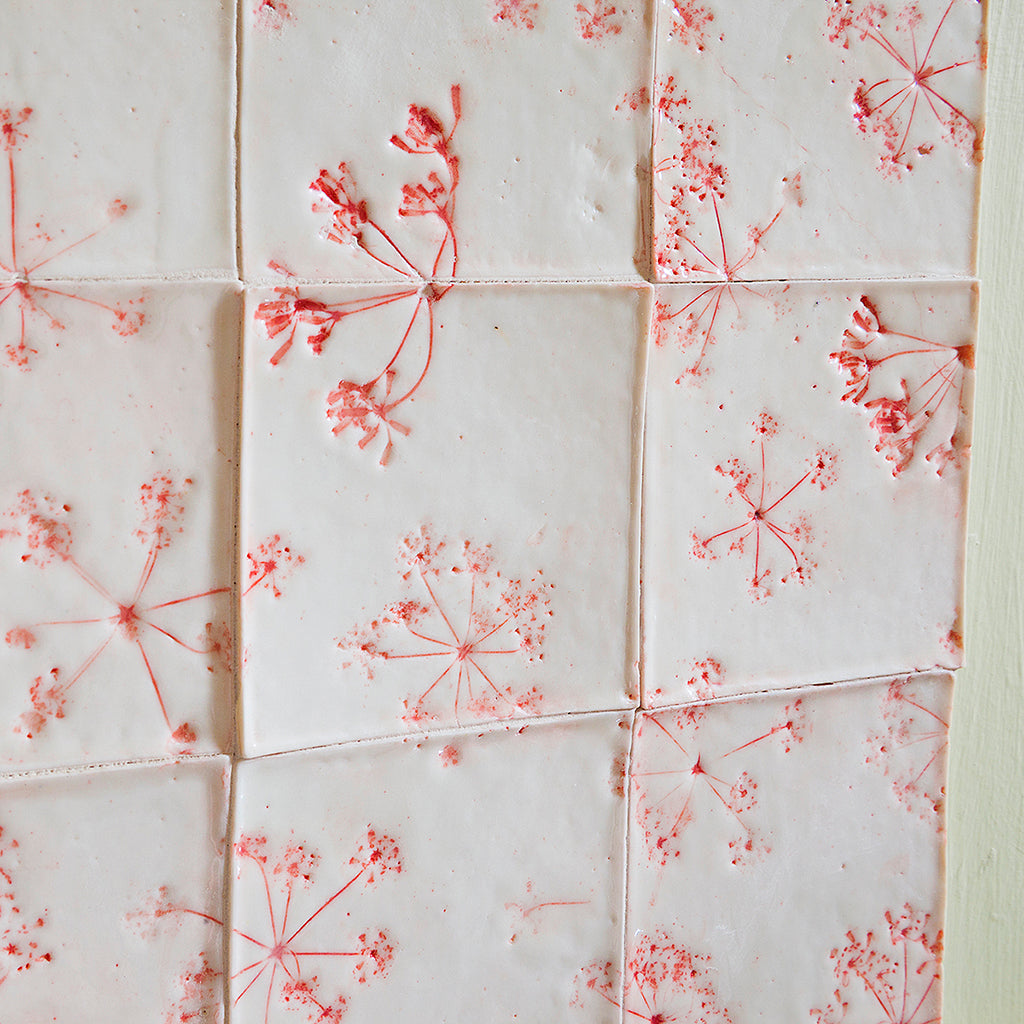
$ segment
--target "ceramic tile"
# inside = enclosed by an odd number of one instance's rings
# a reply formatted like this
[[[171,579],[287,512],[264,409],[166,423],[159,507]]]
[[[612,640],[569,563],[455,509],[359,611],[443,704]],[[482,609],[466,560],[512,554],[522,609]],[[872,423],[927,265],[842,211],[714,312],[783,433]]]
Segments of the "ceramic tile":
[[[970,284],[870,284],[674,287],[659,288],[650,358],[644,497],[644,700],[650,706],[780,686],[959,665],[962,646],[960,616],[975,294]]]
[[[386,305],[368,288],[251,293],[248,305],[242,519],[244,744],[249,754],[486,719],[622,707],[632,702],[635,689],[634,483],[647,292],[630,287],[514,289],[460,286],[428,299],[413,293]]]
[[[352,1021],[523,1020],[566,1019],[578,967],[593,960],[620,961],[625,808],[623,771],[630,738],[629,715],[605,714],[485,732],[413,738],[248,761],[238,767],[232,903],[232,1020],[237,1024],[307,1019]],[[610,1024],[618,1015],[600,1006],[589,1020]],[[266,954],[272,945],[283,950],[278,961]]]
[[[84,1024],[130,1021],[149,1024],[173,1020],[221,1020],[224,961],[220,930],[213,922],[221,913],[229,767],[227,757],[0,781],[0,998],[5,1024],[30,1024],[69,1017]]]
[[[7,441],[0,459],[0,606],[0,763],[36,767],[229,748],[232,725],[231,694],[232,478],[235,456],[239,300],[233,285],[107,285],[77,283],[74,328],[62,333],[45,324],[27,337],[32,352],[23,371],[0,369],[0,430]],[[141,309],[137,333],[127,337],[109,329],[105,308]]]
[[[640,168],[648,162],[650,125],[632,115],[622,97],[649,81],[650,48],[648,0],[621,3],[553,4],[503,0],[423,5],[389,1],[341,8],[332,3],[259,4],[244,14],[241,156],[241,215],[246,279],[265,282],[276,264],[304,278],[357,281],[384,277],[473,279],[637,276],[641,241]]]
[[[889,6],[862,0],[820,2],[760,0],[742,5],[699,0],[659,0],[654,99],[654,249],[661,279],[758,279],[969,276],[974,268],[976,198],[983,128],[983,5],[975,0],[926,0]]]
[[[0,300],[9,281],[25,274],[31,281],[53,277],[101,277],[234,274],[233,129],[234,99],[234,10],[217,0],[185,0],[168,9],[145,8],[125,0],[110,0],[101,6],[46,0],[16,0],[6,5],[0,51],[0,152],[4,157],[0,188],[5,213],[0,231]]]
[[[943,814],[951,676],[928,675],[814,689],[638,715],[631,770],[631,833],[628,880],[626,1009],[643,1020],[676,1019],[738,1024],[758,1020],[807,1020],[820,1024],[890,1021],[894,1024],[922,1024],[939,1019],[943,913]],[[607,989],[603,972],[594,969],[581,977],[598,979],[590,1002]]]

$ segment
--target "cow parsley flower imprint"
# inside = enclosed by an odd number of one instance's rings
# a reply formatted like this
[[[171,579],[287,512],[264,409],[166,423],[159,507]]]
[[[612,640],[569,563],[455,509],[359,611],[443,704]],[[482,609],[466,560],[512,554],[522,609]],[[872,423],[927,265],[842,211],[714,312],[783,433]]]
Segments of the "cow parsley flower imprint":
[[[507,577],[495,568],[490,546],[474,547],[467,541],[436,540],[425,526],[402,540],[398,557],[399,572],[407,591],[403,598],[387,606],[378,617],[351,631],[337,643],[345,655],[344,667],[361,664],[370,680],[388,662],[410,661],[423,664],[425,686],[404,700],[403,721],[415,725],[451,716],[458,722],[464,713],[475,719],[497,719],[538,713],[543,696],[536,688],[521,690],[507,680],[510,668],[544,658],[541,648],[551,610],[548,596],[553,586],[542,581],[539,572],[529,579]]]
[[[846,933],[846,945],[832,949],[829,957],[837,985],[829,1005],[809,1011],[814,1024],[939,1024],[942,932],[930,925],[930,915],[918,911],[908,903],[900,911],[886,910],[882,926],[861,936],[853,930]]]
[[[52,309],[77,304],[104,311],[112,317],[112,329],[121,336],[135,335],[144,322],[144,314],[137,307],[143,300],[135,298],[122,305],[109,305],[71,290],[66,286],[39,282],[40,272],[60,256],[86,243],[128,212],[128,206],[120,199],[110,201],[104,223],[71,241],[50,236],[36,222],[35,233],[25,238],[22,218],[18,203],[18,182],[15,157],[28,137],[26,126],[33,113],[31,106],[18,110],[0,107],[0,153],[6,153],[9,198],[7,216],[2,218],[9,235],[7,245],[0,249],[0,360],[26,371],[38,350],[32,347],[35,336],[31,329],[32,321],[38,321],[51,331],[64,331],[66,324]],[[6,322],[12,316],[15,322],[12,329]]]
[[[853,95],[853,116],[860,131],[879,146],[879,169],[886,177],[900,178],[913,169],[918,159],[927,156],[935,149],[936,137],[955,147],[968,163],[981,163],[982,134],[978,122],[949,97],[950,80],[962,77],[965,68],[979,68],[984,63],[980,39],[968,42],[957,34],[943,31],[954,7],[977,0],[951,0],[935,23],[928,25],[917,3],[906,3],[894,10],[874,0],[830,0],[826,27],[829,40],[847,49],[868,50],[863,55],[871,70],[859,81]]]
[[[153,690],[173,748],[181,752],[191,747],[198,737],[189,722],[172,719],[151,655],[154,645],[166,642],[206,659],[209,672],[230,672],[230,632],[225,623],[198,623],[196,639],[187,639],[161,622],[167,610],[232,591],[229,586],[214,587],[169,600],[148,604],[144,595],[158,569],[161,554],[181,531],[190,479],[176,480],[166,474],[158,474],[140,487],[139,504],[142,515],[135,536],[146,550],[142,566],[130,595],[107,587],[78,561],[73,551],[73,536],[68,520],[68,507],[26,490],[0,518],[0,541],[16,542],[23,546],[21,561],[49,571],[59,565],[82,581],[103,613],[68,620],[46,621],[11,627],[4,636],[8,646],[33,649],[41,633],[78,627],[105,627],[106,635],[70,673],[58,666],[37,677],[29,690],[31,708],[22,715],[14,730],[31,740],[53,720],[64,718],[72,689],[87,676],[113,642],[132,644],[139,654],[139,674]]]
[[[392,415],[416,394],[429,372],[435,344],[435,308],[452,287],[439,282],[453,278],[459,261],[455,224],[455,201],[459,180],[459,159],[452,150],[453,138],[461,116],[461,90],[456,84],[450,90],[453,119],[449,130],[429,108],[410,105],[404,134],[391,136],[390,144],[407,154],[437,164],[424,178],[403,184],[397,212],[402,220],[421,219],[436,224],[433,248],[426,259],[418,259],[408,247],[403,248],[372,214],[346,163],[340,163],[336,172],[323,168],[310,186],[316,197],[313,210],[330,215],[322,231],[325,241],[355,249],[365,260],[387,270],[397,280],[374,294],[330,304],[304,295],[291,284],[277,289],[277,298],[259,303],[254,316],[276,347],[268,362],[279,365],[297,341],[304,339],[313,355],[322,356],[335,330],[348,319],[400,302],[411,310],[405,328],[377,375],[368,381],[343,378],[326,394],[326,418],[334,435],[354,436],[360,450],[382,437],[378,462],[386,466],[392,450],[394,432],[407,435],[410,430]],[[272,263],[270,268],[286,276],[290,273],[282,264]]]
[[[805,583],[815,565],[806,554],[811,535],[811,523],[806,514],[784,519],[785,509],[796,492],[807,483],[822,491],[835,482],[837,456],[828,448],[819,449],[803,467],[791,475],[797,479],[788,486],[775,484],[768,474],[766,443],[776,436],[780,424],[764,412],[753,423],[755,444],[759,453],[759,465],[752,470],[741,457],[734,457],[715,467],[716,472],[733,483],[726,500],[743,504],[742,522],[705,537],[692,533],[692,556],[700,560],[714,559],[727,538],[727,552],[741,554],[753,547],[753,564],[749,584],[751,596],[760,602],[772,594],[769,583],[774,571],[780,584],[792,582]],[[791,563],[784,572],[774,568],[766,549],[784,549]]]
[[[324,898],[305,895],[318,887],[315,879],[322,857],[301,843],[292,843],[273,854],[263,833],[242,834],[233,848],[240,891],[255,889],[265,901],[264,929],[253,934],[233,927],[231,944],[244,951],[231,977],[233,1007],[244,1001],[262,1004],[264,1024],[269,1024],[273,1002],[302,1013],[310,1024],[340,1024],[349,1002],[337,989],[337,980],[346,973],[360,986],[386,975],[395,956],[395,944],[384,931],[347,923],[357,883],[371,888],[387,875],[403,870],[397,842],[370,826],[344,871],[331,864],[331,869],[347,879]],[[216,1013],[218,974],[210,968],[205,950],[179,976],[183,997],[168,1013],[167,1023],[197,1019]],[[145,939],[164,924],[196,918],[225,928],[221,918],[176,902],[165,887],[149,896],[143,907],[127,916],[127,923]]]
[[[45,914],[27,914],[17,894],[15,875],[19,863],[18,854],[19,845],[16,839],[5,834],[4,828],[0,825],[0,993],[10,976],[28,972],[38,965],[49,963],[53,953],[42,949],[38,933],[46,926]]]
[[[867,296],[862,296],[842,339],[842,346],[829,357],[845,375],[843,400],[872,413],[870,425],[877,437],[875,448],[891,465],[893,476],[898,476],[910,465],[919,446],[931,445],[924,458],[942,476],[949,468],[960,468],[966,463],[970,448],[967,420],[967,406],[974,365],[974,348],[970,343],[948,344],[895,330],[884,323],[877,307]]]
[[[681,855],[684,835],[688,826],[700,816],[711,814],[723,815],[733,830],[727,845],[733,865],[746,865],[769,851],[752,818],[757,802],[758,781],[742,767],[743,753],[776,737],[787,753],[803,739],[806,728],[801,698],[785,706],[780,716],[759,734],[722,750],[719,743],[709,744],[705,736],[706,706],[689,706],[677,711],[642,715],[631,776],[636,823],[643,836],[651,861],[662,866]]]

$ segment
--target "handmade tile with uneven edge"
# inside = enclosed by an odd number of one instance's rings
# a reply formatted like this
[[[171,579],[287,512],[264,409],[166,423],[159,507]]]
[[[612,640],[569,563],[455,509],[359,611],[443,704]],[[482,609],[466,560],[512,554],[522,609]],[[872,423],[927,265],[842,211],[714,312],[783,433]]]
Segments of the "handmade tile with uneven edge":
[[[663,286],[657,290],[650,357],[645,458],[643,603],[645,707],[756,689],[959,665],[961,658],[962,569],[975,293],[971,284],[836,283],[783,286]]]
[[[0,433],[6,440],[0,460],[0,752],[0,763],[36,767],[229,748],[232,729],[232,675],[231,606],[239,298],[235,285],[191,284],[118,285],[77,283],[76,292],[83,300],[73,328],[36,335],[27,371],[0,369]],[[145,313],[137,334],[126,338],[110,331],[97,308],[131,304]]]
[[[969,276],[974,268],[976,195],[981,154],[984,56],[983,5],[976,0],[930,0],[884,5],[864,0],[760,0],[742,4],[703,0],[659,0],[654,108],[654,249],[660,279],[756,279]]]
[[[565,1019],[580,963],[621,960],[625,824],[624,774],[630,738],[630,714],[568,716],[558,721],[370,743],[243,762],[237,770],[231,937],[233,1024],[346,1019],[346,1023],[394,1020],[540,1021]],[[610,1024],[618,1015],[606,1006],[589,1020]]]
[[[131,1021],[135,1024],[221,1019],[223,986],[222,899],[229,759],[214,758],[0,780],[0,1006],[5,1024],[25,1024],[72,1019],[83,1024]]]
[[[927,1024],[938,1020],[942,942],[946,750],[953,681],[949,675],[922,675],[865,683],[835,685],[638,715],[632,755],[625,1008],[636,1020],[700,1020],[709,1024],[744,1024],[755,1021],[808,1021],[814,1024]],[[582,988],[595,980],[587,1006],[598,1005],[610,982],[599,963],[580,976]]]
[[[649,126],[617,109],[623,95],[649,81],[649,0],[617,4],[554,4],[499,0],[421,5],[389,0],[345,8],[333,3],[249,4],[243,14],[243,74],[241,120],[241,216],[246,280],[267,283],[282,267],[303,278],[361,282],[386,277],[485,279],[575,277],[622,278],[643,271],[640,170],[649,161]]]
[[[647,290],[631,287],[457,287],[425,297],[414,292],[385,305],[377,290],[326,288],[248,294],[241,537],[242,569],[244,747],[251,754],[481,720],[629,706],[636,698],[635,503]]]
[[[0,186],[4,212],[0,234],[0,302],[15,282],[60,277],[101,277],[235,274],[233,130],[234,104],[234,6],[214,0],[185,0],[168,8],[116,0],[95,4],[70,4],[55,0],[14,0],[5,5],[0,50]],[[37,315],[33,296],[17,285],[9,305],[20,304],[26,315]]]

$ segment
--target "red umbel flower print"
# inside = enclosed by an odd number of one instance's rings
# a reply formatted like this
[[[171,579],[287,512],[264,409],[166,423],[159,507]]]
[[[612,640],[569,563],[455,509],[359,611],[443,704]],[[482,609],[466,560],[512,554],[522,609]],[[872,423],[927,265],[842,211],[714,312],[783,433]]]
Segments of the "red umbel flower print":
[[[727,847],[732,865],[747,865],[769,852],[750,817],[757,804],[758,782],[741,766],[744,752],[775,738],[787,753],[803,740],[806,729],[802,702],[799,698],[787,705],[761,733],[721,751],[705,739],[706,706],[692,705],[679,710],[642,715],[631,777],[634,793],[634,813],[652,863],[662,866],[681,855],[684,834],[691,821],[706,814],[723,814],[734,830]]]
[[[81,565],[73,553],[73,537],[66,518],[70,508],[24,490],[12,507],[0,516],[0,521],[10,524],[0,529],[0,540],[22,544],[21,561],[44,569],[61,563],[84,583],[95,598],[109,609],[106,614],[59,621],[45,621],[9,629],[4,637],[8,646],[32,649],[41,630],[78,626],[105,626],[108,634],[69,675],[59,666],[36,678],[30,689],[31,709],[22,714],[14,730],[32,740],[53,720],[63,718],[71,689],[82,680],[114,641],[134,645],[140,656],[140,672],[152,687],[169,735],[169,746],[180,753],[190,748],[198,737],[189,722],[172,723],[150,654],[151,645],[161,637],[187,651],[208,658],[208,671],[230,670],[230,632],[224,623],[205,622],[196,641],[190,642],[160,623],[161,612],[204,598],[231,593],[231,587],[222,586],[148,605],[143,598],[158,565],[159,555],[183,529],[181,525],[190,478],[179,482],[166,474],[158,474],[141,486],[139,500],[143,518],[134,536],[146,546],[146,557],[131,596],[117,596]]]
[[[621,33],[624,13],[615,6],[602,0],[589,0],[589,3],[577,3],[575,7],[575,20],[577,33],[584,41],[599,41],[609,36]]]
[[[252,9],[254,24],[257,29],[268,34],[279,34],[283,29],[285,22],[293,20],[294,16],[291,12],[288,4],[280,0],[255,0]]]
[[[51,961],[53,954],[41,948],[38,933],[45,925],[45,914],[27,917],[18,897],[15,882],[16,871],[19,865],[18,844],[17,840],[6,834],[4,828],[0,825],[0,991],[11,976],[28,972],[37,966]]]
[[[878,766],[891,781],[894,795],[908,811],[933,824],[937,830],[942,830],[945,799],[945,759],[948,746],[948,723],[942,715],[928,706],[921,689],[910,677],[891,682],[882,699],[882,712],[885,725],[884,731],[868,737],[869,761]]]
[[[660,77],[655,82],[655,146],[661,156],[654,165],[654,191],[658,222],[655,233],[655,262],[659,279],[698,280],[709,282],[677,309],[658,301],[654,319],[655,341],[662,344],[671,334],[683,352],[692,357],[680,378],[701,375],[706,351],[713,342],[716,323],[724,303],[739,311],[739,300],[747,293],[758,293],[742,279],[748,275],[747,268],[764,249],[763,241],[782,215],[788,203],[802,204],[800,174],[782,178],[782,201],[770,219],[746,226],[744,250],[737,255],[729,250],[725,220],[728,209],[728,171],[717,157],[718,135],[713,123],[692,116],[689,98],[680,91],[674,76]]]
[[[475,719],[499,719],[539,713],[542,696],[535,688],[521,692],[499,678],[494,667],[539,660],[548,618],[552,615],[548,596],[553,586],[542,581],[539,572],[531,579],[510,579],[494,568],[490,547],[475,548],[468,542],[436,541],[426,526],[402,540],[398,558],[400,574],[409,591],[406,597],[386,607],[379,616],[339,640],[346,667],[359,663],[372,681],[379,662],[421,661],[430,666],[432,679],[422,691],[405,699],[403,721],[416,725],[452,714],[457,723],[466,712]]]
[[[853,96],[854,119],[860,131],[880,144],[879,168],[886,177],[899,178],[912,169],[918,159],[934,151],[935,129],[971,163],[981,163],[982,135],[978,124],[944,94],[945,84],[963,68],[981,67],[984,59],[980,39],[970,44],[943,31],[950,13],[958,3],[973,3],[977,0],[951,0],[933,27],[927,26],[917,3],[905,3],[892,14],[880,3],[849,0],[830,0],[827,27],[828,39],[847,49],[872,44],[872,53],[864,56],[885,70],[882,78],[860,79]],[[970,46],[971,54],[961,57]]]
[[[814,566],[806,551],[811,538],[811,523],[806,513],[787,520],[782,519],[783,508],[806,483],[822,491],[835,482],[837,457],[830,449],[822,448],[807,462],[798,478],[785,490],[771,482],[767,470],[766,445],[778,432],[778,422],[764,412],[754,422],[754,443],[759,452],[759,467],[751,470],[741,458],[735,457],[715,467],[717,473],[733,482],[727,500],[741,502],[744,508],[743,522],[705,537],[692,533],[692,555],[701,560],[717,558],[716,550],[724,545],[723,539],[728,538],[727,552],[742,554],[753,544],[753,571],[748,581],[752,598],[759,601],[772,595],[769,583],[774,571],[780,583],[806,583]],[[766,550],[772,539],[785,550],[792,564],[781,574],[770,566]]]
[[[623,984],[611,962],[597,962],[581,969],[576,979],[573,1005],[585,1008],[598,1000],[623,1009],[626,1020],[658,1024],[673,1022],[693,1024],[732,1024],[732,1017],[717,995],[713,981],[716,971],[709,956],[691,952],[666,932],[659,931],[652,934],[638,933],[634,937]]]
[[[669,39],[678,41],[684,45],[692,45],[699,51],[703,51],[706,40],[706,32],[714,17],[712,13],[694,0],[671,0]]]
[[[930,926],[930,915],[916,910],[908,903],[898,912],[887,909],[882,926],[876,931],[867,931],[862,939],[853,929],[846,934],[847,945],[831,950],[830,957],[837,987],[829,1004],[823,1009],[813,1008],[809,1013],[816,1024],[940,1024],[940,986],[942,951],[942,931]]]
[[[706,701],[714,699],[718,694],[718,689],[724,681],[724,672],[722,664],[716,659],[710,657],[692,662],[690,666],[690,673],[685,683],[688,699]],[[664,692],[661,687],[652,686],[648,692],[652,702],[665,704],[671,702],[657,699],[662,697]]]
[[[842,399],[873,413],[870,425],[877,435],[876,449],[891,465],[893,476],[899,476],[911,463],[920,444],[926,441],[932,445],[925,457],[939,475],[966,464],[970,448],[967,423],[967,405],[974,364],[974,349],[970,343],[949,344],[894,330],[884,324],[875,303],[863,295],[852,315],[852,324],[844,332],[841,349],[830,354],[830,358],[845,375],[845,389]]]
[[[537,14],[539,5],[535,0],[490,0],[493,9],[492,20],[496,23],[519,29],[531,30],[535,28],[535,18]]]
[[[532,880],[528,880],[523,902],[507,902],[503,905],[511,917],[512,929],[509,941],[517,941],[519,928],[529,927],[533,934],[538,934],[544,926],[557,928],[557,922],[552,921],[550,912],[556,908],[583,906],[589,904],[589,900],[543,899],[536,895]]]
[[[145,321],[143,313],[135,308],[142,299],[134,299],[123,305],[108,305],[94,299],[49,284],[35,283],[40,271],[58,257],[92,239],[110,223],[124,215],[129,207],[117,198],[109,204],[106,223],[71,242],[57,241],[37,227],[37,234],[27,239],[21,236],[21,219],[18,206],[18,185],[15,156],[29,136],[23,126],[31,119],[32,107],[18,109],[0,108],[0,153],[6,153],[9,200],[6,222],[9,240],[0,259],[0,360],[23,370],[29,369],[32,356],[39,354],[29,341],[29,325],[33,318],[41,319],[52,331],[63,331],[66,325],[50,308],[52,300],[66,300],[106,311],[113,317],[112,329],[121,336],[135,335]],[[14,317],[13,327],[6,324],[5,311]]]
[[[257,545],[254,550],[247,553],[248,572],[243,597],[258,589],[270,590],[274,598],[279,598],[283,595],[280,586],[286,577],[296,568],[304,564],[305,558],[301,555],[293,552],[289,546],[283,543],[280,534],[275,534]]]
[[[400,873],[403,865],[396,841],[370,826],[344,871],[345,882],[322,900],[301,895],[316,888],[315,876],[322,857],[301,843],[290,843],[273,858],[268,851],[268,840],[262,833],[242,834],[233,847],[239,885],[255,886],[266,904],[264,930],[254,935],[234,927],[232,942],[255,958],[232,973],[233,1007],[245,999],[254,1003],[263,992],[263,1024],[269,1024],[273,1002],[301,1011],[311,1024],[339,1024],[349,1003],[344,995],[329,996],[324,989],[336,990],[335,979],[342,975],[341,963],[359,986],[386,975],[394,959],[395,945],[383,930],[361,931],[345,923],[352,915],[340,898],[354,896],[356,883],[370,888],[390,873]],[[193,917],[224,927],[222,919],[177,903],[164,887],[149,897],[142,909],[127,916],[127,923],[144,937],[151,936],[162,918],[180,921]],[[300,903],[309,912],[297,927],[293,918]]]
[[[391,144],[413,157],[440,159],[444,172],[431,170],[424,181],[404,184],[397,213],[400,218],[434,218],[440,229],[429,262],[418,264],[370,214],[366,200],[359,197],[353,177],[344,162],[335,174],[324,169],[310,187],[319,197],[313,209],[332,214],[323,237],[334,243],[352,246],[372,261],[404,279],[380,292],[331,304],[301,295],[296,286],[277,288],[277,298],[260,303],[254,315],[276,347],[269,362],[278,366],[299,338],[304,338],[314,356],[322,356],[335,329],[348,318],[396,303],[407,302],[411,311],[402,335],[374,379],[360,382],[343,378],[327,395],[326,417],[335,436],[345,433],[356,436],[359,449],[366,449],[382,432],[385,440],[378,462],[386,466],[393,447],[392,430],[405,435],[410,431],[390,414],[415,395],[429,372],[435,341],[435,307],[452,287],[437,281],[454,276],[459,258],[455,228],[455,199],[459,178],[459,159],[452,151],[452,140],[461,116],[461,90],[454,84],[450,92],[453,116],[449,131],[429,108],[411,105],[404,136],[392,135]],[[397,377],[411,377],[404,365],[421,366],[411,386],[395,388]],[[272,263],[270,268],[287,276],[290,272],[282,264]]]

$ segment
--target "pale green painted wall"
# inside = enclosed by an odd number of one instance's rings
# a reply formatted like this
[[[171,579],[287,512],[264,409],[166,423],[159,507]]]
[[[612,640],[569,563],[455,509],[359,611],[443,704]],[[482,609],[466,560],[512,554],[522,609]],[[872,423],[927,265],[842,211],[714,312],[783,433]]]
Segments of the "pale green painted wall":
[[[979,274],[982,292],[970,513],[968,523],[967,668],[958,675],[955,696],[949,793],[948,898],[946,942],[945,1024],[1021,1024],[1024,1020],[1024,598],[1020,568],[1024,565],[1024,143],[1024,0],[989,0],[989,75]]]

